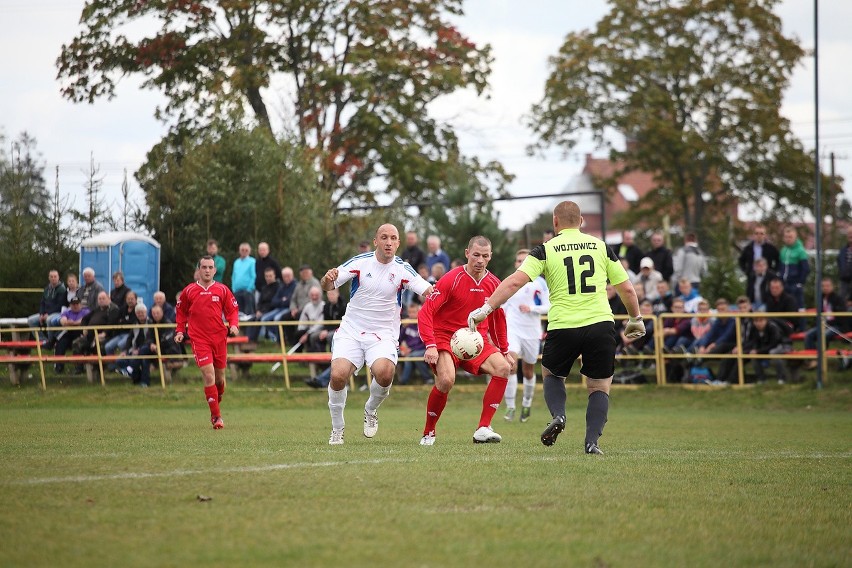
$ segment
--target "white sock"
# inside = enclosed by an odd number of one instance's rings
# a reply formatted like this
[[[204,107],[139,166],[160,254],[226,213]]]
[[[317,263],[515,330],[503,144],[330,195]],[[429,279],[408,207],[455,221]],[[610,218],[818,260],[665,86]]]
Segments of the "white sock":
[[[348,389],[345,387],[339,391],[333,390],[329,384],[328,389],[329,399],[328,406],[330,411],[332,423],[332,428],[338,430],[344,428],[344,410],[346,403]]]
[[[510,374],[507,378],[507,383],[504,398],[507,409],[514,409],[516,405],[516,396],[518,383],[516,374]]]
[[[365,405],[365,411],[374,415],[381,403],[388,397],[391,386],[382,387],[376,380],[372,380],[370,387],[370,396]]]
[[[523,382],[523,396],[522,405],[527,408],[531,407],[534,394],[535,390],[536,381],[537,379],[535,374],[530,378],[524,377]]]

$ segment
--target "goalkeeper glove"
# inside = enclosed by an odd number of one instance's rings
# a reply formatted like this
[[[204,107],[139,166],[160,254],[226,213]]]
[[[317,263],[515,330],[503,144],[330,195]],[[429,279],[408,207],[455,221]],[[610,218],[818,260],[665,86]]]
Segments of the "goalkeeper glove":
[[[626,326],[625,327],[625,336],[629,339],[636,339],[645,335],[646,333],[645,327],[641,315],[636,317],[630,317]]]
[[[493,308],[486,302],[483,306],[474,310],[469,314],[468,319],[468,325],[471,330],[475,330],[478,324],[487,318],[489,314],[493,312]]]

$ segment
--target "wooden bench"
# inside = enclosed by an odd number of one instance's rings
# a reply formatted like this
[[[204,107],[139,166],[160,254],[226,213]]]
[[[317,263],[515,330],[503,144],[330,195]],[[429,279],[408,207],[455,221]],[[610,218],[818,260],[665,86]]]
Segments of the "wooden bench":
[[[247,368],[241,365],[257,363],[279,363],[284,366],[285,382],[288,389],[290,388],[289,371],[288,365],[291,363],[306,363],[312,366],[318,364],[331,362],[331,352],[307,352],[305,353],[284,354],[280,353],[240,353],[229,355],[228,359],[228,363],[232,373],[244,376],[247,372]],[[351,385],[354,388],[354,378]]]
[[[38,347],[38,342],[34,340],[11,340],[7,341],[0,341],[0,350],[4,351],[8,351],[8,355],[0,355],[0,361],[8,364],[10,380],[11,384],[16,386],[20,384],[20,380],[22,375],[30,366],[35,361],[29,358],[30,351]],[[24,359],[23,361],[16,359]]]
[[[793,341],[803,341],[807,332],[801,331],[790,334],[790,339]],[[852,332],[848,332],[841,334],[842,337],[848,339],[852,340]]]
[[[38,342],[31,340],[21,341],[0,341],[0,350],[8,350],[9,354],[0,356],[0,364],[6,363],[9,368],[10,380],[13,385],[19,385],[22,374],[31,364],[40,362],[83,365],[85,370],[88,382],[93,383],[100,374],[97,355],[66,355],[58,356],[49,351],[43,351],[41,357],[30,352],[38,347]],[[187,365],[187,361],[183,359],[163,359],[163,379],[170,384],[173,378],[173,373]],[[118,355],[104,355],[100,359],[106,363],[112,362],[122,358]],[[158,368],[157,359],[150,359],[151,364]]]
[[[87,379],[90,383],[94,383],[96,375],[95,367],[98,365],[98,357],[94,355],[57,355],[42,352],[41,357],[36,354],[17,354],[0,356],[0,364],[5,363],[9,365],[10,373],[10,379],[13,385],[20,384],[21,371],[29,367],[31,364],[40,362],[45,363],[83,365],[86,373]],[[121,357],[117,355],[101,357],[101,361],[106,362],[116,361]]]

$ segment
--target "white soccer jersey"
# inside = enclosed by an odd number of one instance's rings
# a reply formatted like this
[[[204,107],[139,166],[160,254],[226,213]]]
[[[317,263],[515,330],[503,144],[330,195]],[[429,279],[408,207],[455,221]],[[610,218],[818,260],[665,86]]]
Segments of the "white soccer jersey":
[[[502,307],[506,315],[508,333],[510,337],[515,336],[519,338],[540,338],[542,332],[541,315],[547,314],[550,306],[549,291],[543,278],[537,277],[536,279],[526,284],[504,303]],[[520,311],[520,305],[529,305],[530,311],[526,313]]]
[[[334,284],[336,289],[351,280],[350,300],[340,326],[356,336],[363,333],[372,333],[383,339],[398,339],[400,331],[401,296],[404,289],[410,289],[420,296],[431,286],[408,263],[395,256],[391,262],[384,264],[377,260],[374,251],[355,256],[338,267],[338,277]]]

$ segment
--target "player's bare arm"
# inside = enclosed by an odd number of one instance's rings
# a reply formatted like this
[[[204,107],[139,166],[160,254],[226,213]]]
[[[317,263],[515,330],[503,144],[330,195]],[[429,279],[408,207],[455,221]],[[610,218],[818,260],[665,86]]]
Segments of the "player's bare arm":
[[[483,306],[471,312],[468,317],[468,324],[471,328],[475,328],[477,324],[481,322],[496,309],[501,306],[522,287],[530,281],[529,275],[521,271],[517,271],[500,283],[494,292]]]
[[[630,317],[625,327],[624,332],[625,337],[632,339],[636,339],[645,335],[646,331],[639,309],[638,300],[633,284],[628,279],[614,287],[627,310]]]
[[[330,291],[334,289],[334,284],[340,274],[337,268],[332,268],[327,271],[324,276],[320,279],[321,288],[326,291]]]

